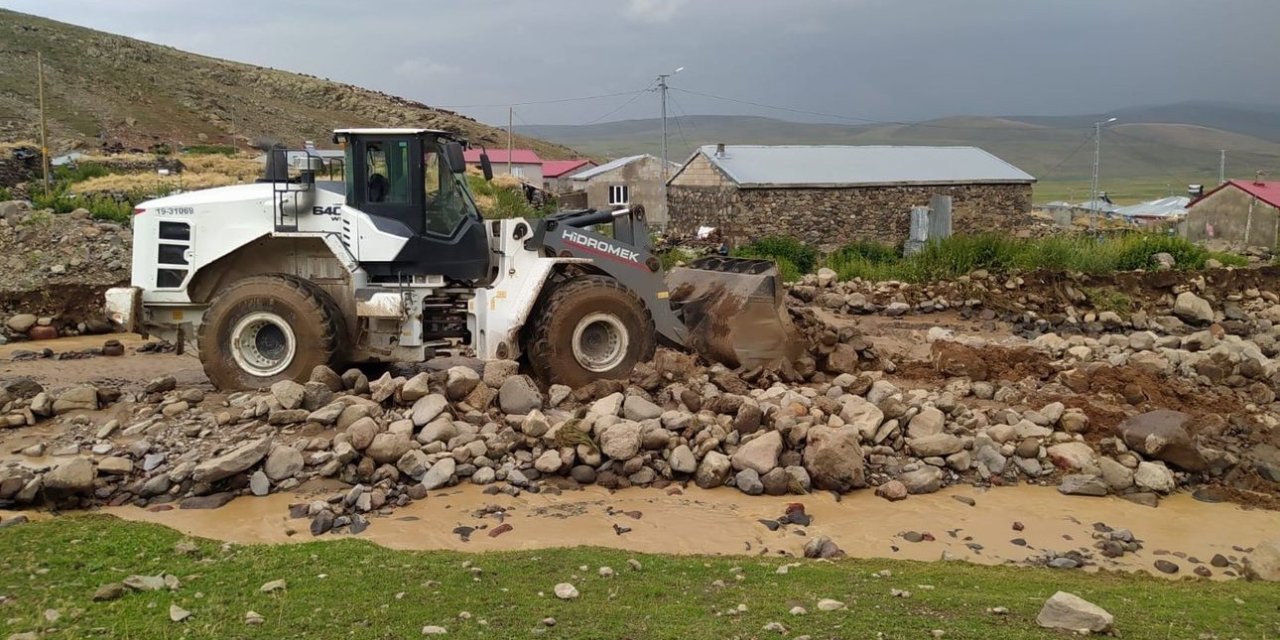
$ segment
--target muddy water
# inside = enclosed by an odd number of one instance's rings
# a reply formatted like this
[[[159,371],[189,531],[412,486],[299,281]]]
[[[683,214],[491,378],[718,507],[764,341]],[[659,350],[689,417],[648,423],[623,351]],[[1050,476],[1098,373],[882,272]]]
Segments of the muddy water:
[[[470,485],[434,495],[378,519],[359,537],[396,549],[509,550],[587,545],[656,553],[757,555],[798,554],[811,536],[827,535],[853,557],[937,560],[945,554],[983,564],[1019,562],[1044,551],[1092,550],[1094,522],[1132,530],[1145,549],[1114,560],[1096,557],[1099,567],[1152,572],[1155,559],[1169,559],[1182,566],[1179,575],[1189,575],[1195,566],[1181,555],[1207,562],[1216,553],[1237,558],[1243,554],[1232,547],[1250,548],[1280,532],[1279,512],[1242,509],[1236,505],[1199,503],[1187,495],[1172,496],[1155,509],[1114,498],[1067,497],[1045,487],[1006,487],[986,492],[966,486],[897,503],[888,503],[865,490],[836,501],[829,493],[806,496],[802,500],[813,521],[809,527],[786,526],[771,532],[758,520],[779,518],[794,497],[748,497],[732,490],[687,490],[680,496],[658,490],[632,489],[614,494],[596,487],[554,495],[489,496]],[[158,523],[194,535],[242,543],[279,543],[311,540],[307,520],[287,518],[287,504],[334,494],[330,492],[237,499],[221,510],[152,512],[131,507],[104,510],[123,518]],[[909,531],[931,534],[936,540],[912,543],[900,536]],[[453,530],[460,526],[478,528],[465,543]],[[482,508],[504,508],[505,517],[477,514]],[[488,535],[502,521],[513,527],[496,538]],[[976,507],[960,502],[952,496],[973,497]],[[1021,532],[1011,529],[1015,520],[1024,524]],[[631,529],[619,535],[613,526]],[[1021,537],[1026,547],[1010,542]]]

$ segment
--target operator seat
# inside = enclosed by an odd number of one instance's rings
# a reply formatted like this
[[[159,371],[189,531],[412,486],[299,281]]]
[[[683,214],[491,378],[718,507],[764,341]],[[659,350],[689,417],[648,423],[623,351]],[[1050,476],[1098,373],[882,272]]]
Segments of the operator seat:
[[[388,194],[389,188],[389,182],[386,177],[380,174],[374,173],[368,178],[368,198],[370,202],[384,202]]]

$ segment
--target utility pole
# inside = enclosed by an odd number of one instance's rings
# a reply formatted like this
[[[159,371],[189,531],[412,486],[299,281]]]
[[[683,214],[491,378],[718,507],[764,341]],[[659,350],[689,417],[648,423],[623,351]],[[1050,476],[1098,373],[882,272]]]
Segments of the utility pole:
[[[662,136],[661,152],[662,208],[662,223],[666,224],[666,214],[668,190],[667,184],[668,176],[668,146],[667,123],[667,101],[668,91],[667,78],[682,71],[685,67],[679,67],[669,74],[659,74],[658,79],[661,101],[661,114]]]
[[[37,51],[37,63],[38,99],[40,115],[41,157],[44,190],[47,196],[51,188],[50,177],[50,161],[47,137],[47,125],[44,96],[44,86],[42,56],[41,52]]]
[[[1226,182],[1225,175],[1226,153],[1225,150],[1220,150],[1220,163],[1219,180],[1219,184]]]
[[[1100,148],[1101,130],[1102,126],[1116,121],[1118,119],[1113,117],[1105,121],[1100,121],[1095,123],[1095,153],[1092,176],[1090,205],[1091,211],[1090,226],[1092,231],[1097,231],[1097,222],[1100,206],[1099,174],[1100,168]]]
[[[509,118],[508,125],[507,148],[508,155],[507,168],[508,175],[512,175],[512,158],[513,132],[513,106],[509,106]]]

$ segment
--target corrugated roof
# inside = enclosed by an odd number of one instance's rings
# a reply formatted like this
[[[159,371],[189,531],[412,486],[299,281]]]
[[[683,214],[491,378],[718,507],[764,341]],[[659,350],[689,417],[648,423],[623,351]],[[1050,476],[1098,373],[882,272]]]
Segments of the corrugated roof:
[[[1185,196],[1172,196],[1115,209],[1115,213],[1123,217],[1157,217],[1161,218],[1186,214],[1186,208],[1191,200]]]
[[[572,175],[571,180],[587,180],[639,160],[646,158],[650,158],[661,161],[654,156],[647,154],[641,154],[619,158],[594,168]],[[670,163],[675,167],[674,163]]]
[[[542,170],[544,178],[557,178],[578,170],[585,166],[593,164],[591,160],[587,159],[577,159],[575,160],[553,160],[543,161]]]
[[[1280,181],[1268,181],[1259,182],[1244,180],[1230,180],[1229,183],[1243,190],[1257,198],[1275,207],[1280,207]]]
[[[532,149],[511,149],[511,163],[518,164],[534,164],[541,165],[543,161],[539,157]],[[486,151],[493,165],[504,164],[508,162],[508,153],[506,149],[495,149]],[[482,150],[473,148],[464,151],[464,158],[466,163],[479,163]]]
[[[876,146],[779,146],[727,145],[724,156],[716,156],[716,145],[706,145],[698,150],[741,187],[828,187],[919,184],[1028,183],[1036,181],[1034,177],[982,149],[974,147]]]

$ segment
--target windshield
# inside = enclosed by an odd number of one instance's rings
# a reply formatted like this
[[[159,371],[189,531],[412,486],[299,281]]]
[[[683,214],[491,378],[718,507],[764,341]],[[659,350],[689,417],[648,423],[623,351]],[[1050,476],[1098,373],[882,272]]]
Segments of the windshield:
[[[465,177],[450,170],[443,156],[444,151],[442,143],[425,149],[423,160],[426,203],[426,228],[428,233],[450,235],[469,217],[479,217],[465,185]]]

